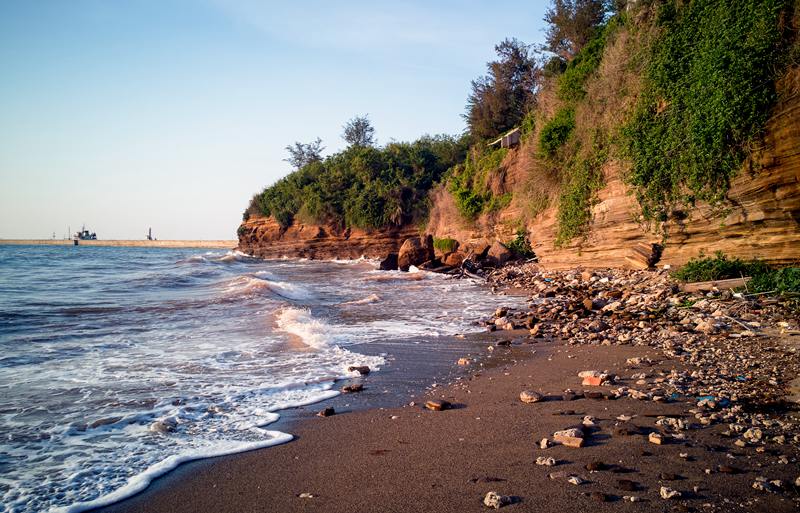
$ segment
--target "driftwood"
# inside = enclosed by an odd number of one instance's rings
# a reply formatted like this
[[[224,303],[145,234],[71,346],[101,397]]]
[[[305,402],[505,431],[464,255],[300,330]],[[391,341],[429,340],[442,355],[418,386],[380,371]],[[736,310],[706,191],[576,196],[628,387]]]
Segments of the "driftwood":
[[[683,283],[680,287],[683,292],[708,292],[714,290],[732,289],[744,286],[752,279],[749,277],[744,277],[740,278],[737,278],[721,280],[716,280],[704,282]]]

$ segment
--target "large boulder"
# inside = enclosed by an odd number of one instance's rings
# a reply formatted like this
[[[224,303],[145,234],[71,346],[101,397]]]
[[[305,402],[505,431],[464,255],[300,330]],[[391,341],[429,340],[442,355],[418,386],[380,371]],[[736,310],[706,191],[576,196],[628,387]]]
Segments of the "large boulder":
[[[460,267],[464,259],[464,255],[459,252],[452,252],[446,254],[442,260],[443,264],[453,267]]]
[[[513,252],[504,245],[498,241],[495,241],[490,248],[486,256],[486,262],[490,265],[498,267],[501,266],[513,258]]]
[[[423,263],[435,259],[433,243],[433,237],[429,234],[428,236],[414,237],[405,240],[400,249],[398,257],[398,268],[403,271],[408,271],[410,266],[418,266]]]
[[[380,262],[379,269],[385,271],[394,270],[398,269],[398,253],[389,253],[385,259]]]

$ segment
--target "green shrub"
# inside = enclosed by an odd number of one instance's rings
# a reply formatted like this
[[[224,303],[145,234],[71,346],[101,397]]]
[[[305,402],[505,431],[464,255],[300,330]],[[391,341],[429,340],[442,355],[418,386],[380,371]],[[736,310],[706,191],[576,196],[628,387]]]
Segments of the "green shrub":
[[[758,274],[764,274],[770,269],[764,263],[757,261],[745,261],[738,258],[729,258],[721,252],[716,252],[714,257],[707,257],[703,255],[692,259],[674,272],[673,276],[680,281],[689,282],[698,282],[736,278]]]
[[[574,108],[570,107],[564,107],[556,113],[554,117],[544,125],[540,134],[539,143],[539,148],[542,154],[547,157],[553,156],[560,147],[565,143],[572,133],[575,127],[575,115]]]
[[[484,197],[475,193],[470,189],[458,187],[450,190],[454,196],[458,210],[462,217],[469,220],[473,220],[482,212],[484,204]]]
[[[508,152],[508,148],[498,148],[492,149],[476,145],[467,155],[463,163],[453,168],[448,179],[450,192],[452,193],[461,216],[468,220],[473,220],[484,211],[495,211],[509,205],[511,198],[510,193],[495,197],[487,187],[488,176],[499,169]]]
[[[450,238],[434,238],[434,248],[439,251],[446,254],[455,251],[458,246],[458,242],[454,239]]]
[[[424,217],[428,207],[427,194],[435,184],[441,181],[448,169],[462,161],[466,155],[467,139],[444,136],[425,136],[411,143],[393,142],[381,148],[360,145],[352,146],[321,161],[312,162],[279,180],[254,197],[248,208],[248,213],[259,212],[266,216],[273,216],[282,227],[287,227],[297,218],[307,222],[327,223],[341,227],[349,226],[366,229],[381,228],[393,225],[411,224]]]
[[[651,48],[645,75],[645,88],[631,117],[622,131],[628,156],[634,165],[628,180],[635,188],[645,218],[664,220],[671,205],[679,202],[689,204],[698,199],[714,203],[724,198],[731,180],[742,164],[748,147],[763,129],[776,98],[774,83],[786,55],[783,18],[792,2],[788,0],[699,0],[684,2],[669,0],[660,8],[657,19],[662,32]]]
[[[500,195],[490,195],[490,198],[484,209],[488,212],[497,212],[501,210],[509,205],[512,199],[512,193],[508,192]]]
[[[518,229],[515,239],[507,243],[506,247],[510,250],[517,256],[521,258],[531,258],[535,256],[530,243],[523,229]]]
[[[800,268],[794,267],[789,267],[769,271],[764,273],[756,273],[751,281],[747,285],[748,290],[755,292],[773,292],[779,294],[800,294]]]
[[[521,137],[525,138],[534,132],[535,128],[535,111],[529,111],[522,120],[520,127]]]
[[[560,195],[557,215],[558,225],[555,246],[560,247],[577,237],[584,235],[591,220],[591,207],[595,193],[603,186],[602,166],[607,158],[607,152],[595,144],[592,152],[588,157],[582,158],[576,157],[567,168],[567,176]]]

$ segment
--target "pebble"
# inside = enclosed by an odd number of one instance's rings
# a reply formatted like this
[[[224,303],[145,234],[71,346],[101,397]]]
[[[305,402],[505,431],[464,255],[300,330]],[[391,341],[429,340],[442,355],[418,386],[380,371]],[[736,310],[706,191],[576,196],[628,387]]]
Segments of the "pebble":
[[[543,396],[537,392],[528,390],[524,390],[526,391],[521,392],[519,396],[520,400],[525,403],[535,403],[541,401],[543,398]]]
[[[508,496],[502,495],[494,491],[489,491],[485,496],[483,500],[484,506],[495,509],[499,509],[505,506],[509,505],[513,503],[512,497]]]
[[[347,385],[345,386],[341,389],[342,393],[355,393],[363,391],[364,388],[362,384],[350,384],[352,385]]]
[[[332,407],[327,407],[317,413],[317,416],[324,417],[329,417],[335,415],[335,409]]]
[[[682,494],[678,491],[668,487],[662,486],[660,489],[660,494],[661,498],[667,500],[671,499],[680,498]]]
[[[662,445],[664,442],[664,437],[660,434],[655,432],[651,432],[648,436],[648,439],[650,443],[658,445]]]
[[[425,406],[428,410],[437,411],[442,411],[451,408],[451,403],[445,400],[429,400],[425,402]]]
[[[555,432],[553,435],[553,440],[569,447],[579,448],[584,445],[584,433],[580,429],[574,428],[564,430]]]
[[[541,456],[536,459],[535,463],[538,465],[543,466],[554,466],[558,463],[557,462],[553,457],[545,457]]]

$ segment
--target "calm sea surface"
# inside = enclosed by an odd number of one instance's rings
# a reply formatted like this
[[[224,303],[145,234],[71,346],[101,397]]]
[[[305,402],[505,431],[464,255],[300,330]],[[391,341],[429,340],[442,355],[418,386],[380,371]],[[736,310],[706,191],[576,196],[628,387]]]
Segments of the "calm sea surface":
[[[370,261],[327,262],[263,261],[232,252],[178,249],[47,246],[0,246],[0,512],[80,511],[126,497],[146,487],[152,479],[184,461],[263,447],[290,440],[292,435],[268,429],[282,408],[315,402],[335,395],[333,380],[350,376],[347,366],[366,365],[376,369],[387,363],[383,357],[358,354],[351,346],[389,338],[424,337],[431,344],[439,336],[476,330],[472,323],[509,298],[494,297],[472,282],[426,273],[379,272]]]

